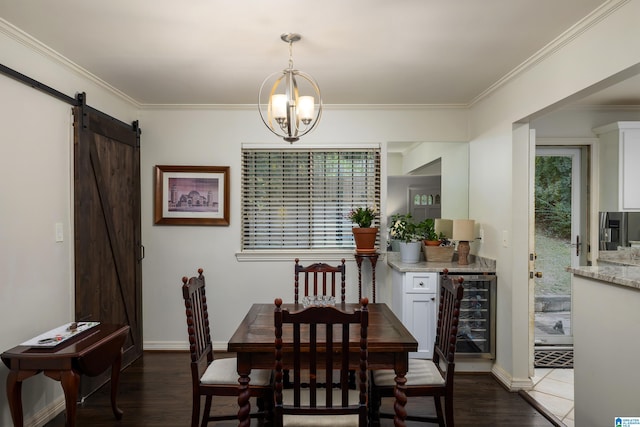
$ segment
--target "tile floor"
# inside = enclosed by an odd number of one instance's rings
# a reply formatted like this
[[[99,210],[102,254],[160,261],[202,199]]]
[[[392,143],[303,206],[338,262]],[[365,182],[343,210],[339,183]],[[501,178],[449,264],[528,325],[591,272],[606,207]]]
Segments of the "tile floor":
[[[535,368],[535,375],[532,379],[534,384],[534,389],[529,392],[530,396],[552,413],[568,427],[574,427],[574,388],[573,384],[574,378],[572,369]]]

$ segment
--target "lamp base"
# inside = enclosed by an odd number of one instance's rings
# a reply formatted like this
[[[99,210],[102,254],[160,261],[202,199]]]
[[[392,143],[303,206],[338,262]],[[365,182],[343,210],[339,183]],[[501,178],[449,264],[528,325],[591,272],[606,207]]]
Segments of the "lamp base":
[[[468,241],[460,241],[458,244],[458,264],[461,265],[468,265],[468,257],[470,250],[470,245]]]

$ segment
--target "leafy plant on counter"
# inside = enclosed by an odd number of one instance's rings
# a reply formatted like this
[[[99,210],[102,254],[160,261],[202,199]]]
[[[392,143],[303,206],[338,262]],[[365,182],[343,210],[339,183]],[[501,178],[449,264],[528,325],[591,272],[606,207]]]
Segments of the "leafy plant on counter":
[[[421,240],[417,224],[414,221],[410,213],[405,214],[396,214],[392,215],[389,230],[390,236],[391,238],[406,242],[413,242]]]

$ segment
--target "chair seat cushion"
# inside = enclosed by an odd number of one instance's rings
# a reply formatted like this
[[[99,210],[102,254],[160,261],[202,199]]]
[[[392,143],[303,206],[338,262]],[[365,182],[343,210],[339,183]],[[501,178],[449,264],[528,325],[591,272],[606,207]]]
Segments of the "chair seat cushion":
[[[445,385],[445,380],[432,360],[428,359],[409,359],[409,367],[406,376],[407,381],[405,386],[409,387],[415,385]],[[391,386],[395,386],[395,374],[394,370],[377,370],[373,372],[373,381],[376,386],[386,387]]]
[[[201,379],[201,384],[219,384],[234,385],[238,384],[237,363],[237,359],[235,358],[225,358],[215,359],[207,368]],[[257,386],[267,386],[270,384],[271,374],[271,370],[255,369],[251,371],[250,378],[250,385]]]
[[[359,419],[357,414],[349,415],[297,415],[285,414],[283,417],[283,426],[297,426],[301,427],[308,426],[334,426],[338,427],[357,426]],[[293,389],[285,389],[283,392],[283,405],[288,406],[293,405],[294,393]],[[359,392],[356,390],[349,390],[348,397],[348,402],[350,406],[356,406],[359,402]],[[320,407],[326,405],[325,394],[325,389],[317,389],[317,406]],[[341,398],[341,392],[338,388],[332,391],[333,397],[333,407],[340,406]],[[301,406],[309,406],[310,395],[309,390],[302,390],[301,395]]]

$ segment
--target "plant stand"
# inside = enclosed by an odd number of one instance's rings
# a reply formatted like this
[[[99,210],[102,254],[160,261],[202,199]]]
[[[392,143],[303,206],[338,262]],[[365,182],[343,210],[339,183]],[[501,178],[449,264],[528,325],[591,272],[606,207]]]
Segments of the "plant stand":
[[[362,274],[361,269],[363,260],[368,259],[371,265],[372,275],[372,291],[373,303],[377,302],[376,301],[376,281],[375,270],[377,261],[380,254],[376,252],[376,253],[367,254],[357,253],[354,256],[357,264],[358,270],[358,301],[362,300]]]

